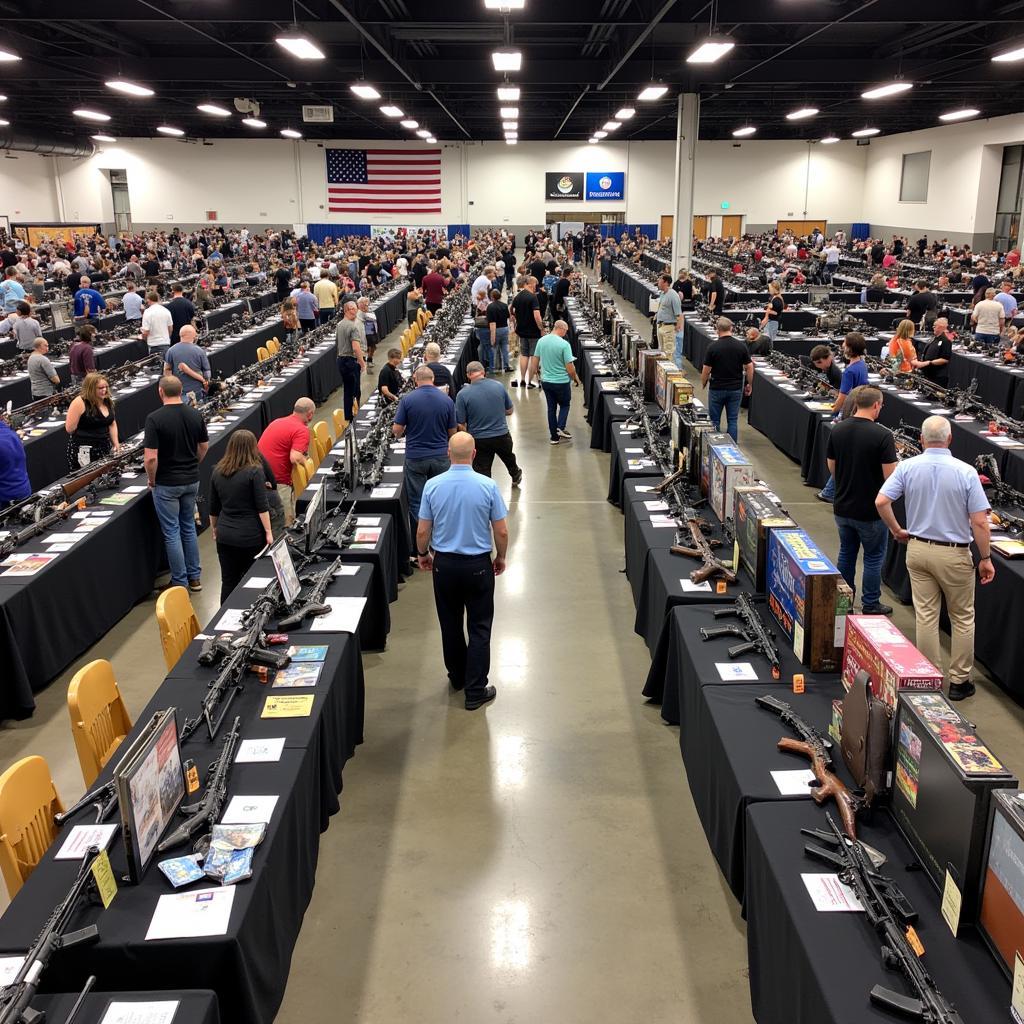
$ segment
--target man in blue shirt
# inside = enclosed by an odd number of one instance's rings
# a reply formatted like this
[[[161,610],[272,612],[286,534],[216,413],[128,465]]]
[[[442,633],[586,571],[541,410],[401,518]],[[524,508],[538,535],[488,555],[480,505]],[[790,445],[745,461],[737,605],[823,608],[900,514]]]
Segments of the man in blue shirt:
[[[530,365],[530,375],[534,377],[539,373],[546,399],[550,440],[550,445],[557,445],[562,440],[572,441],[572,434],[566,429],[571,397],[570,379],[579,385],[579,379],[574,364],[575,358],[565,336],[568,331],[568,323],[558,319],[553,326],[552,332],[537,340]]]
[[[495,454],[499,457],[508,470],[514,487],[518,487],[522,479],[522,471],[515,458],[512,438],[506,421],[513,413],[513,404],[509,393],[497,379],[487,378],[483,363],[471,360],[466,369],[469,386],[462,388],[457,396],[455,412],[459,430],[468,432],[476,440],[476,453],[473,463],[474,471],[490,478]]]
[[[2,294],[4,311],[8,313],[16,311],[18,303],[25,300],[25,291],[17,276],[17,270],[13,265],[6,268],[3,282],[0,286],[0,294]]]
[[[319,307],[315,297],[311,291],[307,280],[303,280],[295,296],[297,314],[304,334],[316,327],[319,313]]]
[[[1018,307],[1017,302],[1013,295],[1013,281],[1006,277],[1001,283],[1000,289],[996,294],[994,298],[1002,306],[1004,311],[1006,324],[1009,325],[1018,312]]]
[[[0,420],[0,509],[30,496],[32,491],[26,468],[26,458],[22,441],[4,420]]]
[[[860,332],[849,332],[844,339],[843,349],[847,362],[842,372],[839,393],[833,405],[833,417],[843,418],[847,399],[854,388],[868,384],[868,371],[863,357],[866,352],[867,342]],[[835,492],[835,478],[831,475],[826,485],[817,495],[818,499],[828,503],[833,503]]]
[[[97,319],[101,311],[106,311],[106,301],[100,293],[91,287],[91,279],[82,276],[79,289],[74,293],[74,307],[73,314],[76,319]]]
[[[487,684],[490,664],[490,640],[493,618],[495,577],[505,571],[508,540],[507,509],[495,482],[471,469],[476,447],[473,436],[462,431],[451,438],[449,449],[451,464],[447,471],[429,481],[423,491],[416,533],[416,546],[419,568],[432,573],[436,609],[441,630],[443,656],[450,683],[455,690],[465,690],[465,709],[474,711],[495,698],[496,688]],[[492,561],[492,533],[495,553]]]
[[[194,405],[204,397],[211,375],[211,369],[207,353],[203,348],[196,344],[197,333],[194,326],[187,324],[181,328],[179,341],[165,351],[163,375],[174,375],[182,382],[183,401]]]
[[[949,453],[952,434],[950,423],[944,416],[926,417],[921,428],[922,455],[901,462],[881,487],[874,504],[896,541],[908,544],[906,563],[911,582],[916,624],[916,647],[937,667],[941,667],[939,620],[944,598],[951,626],[951,641],[948,674],[950,700],[962,700],[974,694],[975,687],[970,678],[974,660],[975,602],[975,568],[969,547],[973,537],[980,556],[976,574],[982,586],[991,582],[995,575],[990,546],[989,503],[975,469]],[[902,496],[905,500],[907,528],[899,526],[891,505]]]
[[[142,297],[136,290],[136,286],[133,282],[129,282],[126,286],[126,290],[121,299],[121,303],[126,321],[142,321],[144,302]]]
[[[401,398],[397,407],[392,431],[396,438],[406,437],[405,475],[408,495],[412,536],[416,532],[423,490],[428,480],[445,472],[449,469],[448,442],[457,429],[454,401],[434,386],[434,375],[429,366],[421,365],[414,372],[415,389]]]

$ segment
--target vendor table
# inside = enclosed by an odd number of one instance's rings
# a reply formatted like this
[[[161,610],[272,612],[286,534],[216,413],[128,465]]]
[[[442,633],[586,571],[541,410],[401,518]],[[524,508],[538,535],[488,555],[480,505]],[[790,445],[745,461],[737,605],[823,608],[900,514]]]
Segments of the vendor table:
[[[683,350],[685,356],[698,371],[703,366],[708,346],[718,337],[709,323],[697,320],[693,315],[685,317]],[[821,336],[805,335],[799,332],[780,332],[771,346],[775,350],[792,357],[807,356],[816,345],[827,344],[830,339]]]
[[[635,438],[631,437],[632,430],[624,429],[624,423],[616,423],[612,431],[612,446],[609,475],[608,501],[621,508],[624,503],[624,484],[629,480],[636,478],[652,478],[656,481],[661,479],[665,473],[645,453],[643,437]]]
[[[216,994],[212,991],[192,990],[173,991],[93,992],[87,996],[74,1024],[102,1024],[108,1007],[112,1002],[125,1003],[154,1002],[178,1002],[172,1024],[220,1024],[221,1018]],[[78,999],[78,993],[71,994],[39,996],[32,1000],[32,1009],[45,1012],[47,1021],[56,1024],[66,1019]]]
[[[618,383],[613,380],[602,380],[595,376],[592,380],[592,403],[587,410],[587,419],[592,429],[590,447],[610,453],[613,446],[613,434],[614,424],[631,418],[631,407],[627,399],[618,395]],[[653,403],[649,402],[647,407],[652,416],[659,414],[662,410]]]
[[[643,316],[650,317],[649,304],[650,299],[659,297],[660,293],[656,285],[634,271],[616,263],[612,263],[609,276],[609,280],[613,288],[636,307]]]

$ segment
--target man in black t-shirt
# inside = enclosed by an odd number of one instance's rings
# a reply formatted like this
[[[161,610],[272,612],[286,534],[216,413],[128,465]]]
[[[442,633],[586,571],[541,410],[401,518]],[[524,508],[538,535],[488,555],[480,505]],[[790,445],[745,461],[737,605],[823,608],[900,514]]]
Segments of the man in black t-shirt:
[[[538,279],[530,275],[525,281],[523,286],[517,293],[510,306],[512,325],[519,339],[520,353],[520,380],[512,379],[511,387],[527,387],[538,388],[539,384],[530,381],[529,367],[534,345],[541,336],[543,328],[540,306],[536,294]]]
[[[708,387],[708,411],[714,430],[720,430],[722,409],[726,412],[728,432],[734,441],[738,441],[738,418],[742,395],[752,393],[753,365],[746,344],[732,334],[733,322],[726,317],[720,317],[715,323],[718,338],[709,345],[705,355],[701,373],[701,387]]]
[[[929,380],[944,388],[949,387],[949,365],[954,337],[949,332],[947,319],[943,317],[935,320],[933,327],[933,335],[926,345],[919,359],[912,360],[912,366]]]
[[[708,301],[712,314],[717,315],[721,313],[724,307],[725,297],[725,287],[723,282],[719,277],[716,270],[708,270],[708,278],[709,282],[707,287]]]
[[[391,348],[387,354],[387,361],[378,374],[378,388],[384,402],[397,403],[400,398],[400,394],[404,381],[398,367],[402,359],[402,351],[398,348]]]
[[[772,341],[767,335],[763,335],[756,327],[747,328],[746,337],[749,354],[752,356],[766,356],[770,354],[772,350]]]
[[[281,302],[289,296],[291,289],[291,280],[292,276],[290,268],[281,265],[274,273],[273,278],[276,287],[277,299]]]
[[[893,608],[881,603],[881,569],[887,547],[888,529],[877,513],[874,500],[882,484],[896,468],[898,458],[892,432],[876,422],[882,406],[882,392],[875,387],[864,385],[853,390],[854,414],[831,429],[827,447],[827,465],[835,480],[834,513],[840,541],[837,568],[850,587],[855,589],[855,574],[858,551],[863,546],[862,601],[864,614],[890,614]]]
[[[144,435],[144,465],[156,512],[164,538],[173,585],[186,586],[193,592],[201,591],[201,565],[195,525],[195,511],[199,482],[199,462],[205,457],[208,447],[208,436],[205,421],[198,411],[182,402],[182,383],[176,376],[163,376],[157,385],[163,406],[146,417]]]
[[[915,290],[908,301],[907,316],[917,326],[921,326],[923,321],[925,330],[935,318],[938,308],[938,300],[936,295],[929,290],[926,280],[918,280],[914,286]]]
[[[554,286],[551,293],[552,315],[554,319],[564,319],[567,315],[565,301],[570,291],[570,287],[572,270],[567,266],[562,272],[561,276]]]
[[[172,328],[170,336],[171,344],[177,344],[180,340],[180,331],[182,327],[193,322],[196,315],[195,307],[191,301],[183,296],[183,286],[176,282],[172,286],[172,298],[164,307],[171,313],[172,321]]]
[[[842,378],[842,372],[839,366],[835,361],[831,349],[825,345],[816,345],[807,356],[800,355],[799,359],[802,364],[810,366],[820,374],[824,375],[832,387],[838,391]]]

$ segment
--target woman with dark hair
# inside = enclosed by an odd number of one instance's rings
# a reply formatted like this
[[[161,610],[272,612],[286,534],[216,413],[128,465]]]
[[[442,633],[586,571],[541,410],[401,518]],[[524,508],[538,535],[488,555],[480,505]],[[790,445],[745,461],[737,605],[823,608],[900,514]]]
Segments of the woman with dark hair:
[[[210,525],[215,540],[221,571],[221,600],[222,604],[240,582],[256,557],[273,539],[265,468],[257,447],[256,437],[250,430],[238,429],[229,437],[225,453],[214,469],[211,482]]]
[[[92,462],[105,457],[119,446],[114,400],[111,394],[107,379],[99,373],[92,372],[87,374],[83,382],[81,392],[71,403],[66,414],[65,429],[69,437],[67,448],[68,471],[72,473]]]

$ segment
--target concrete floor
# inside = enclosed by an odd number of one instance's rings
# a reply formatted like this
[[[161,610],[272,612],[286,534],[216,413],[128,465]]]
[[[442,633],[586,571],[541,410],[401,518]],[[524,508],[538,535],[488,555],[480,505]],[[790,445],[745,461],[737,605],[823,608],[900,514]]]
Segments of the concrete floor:
[[[511,545],[508,571],[497,583],[492,679],[500,695],[486,710],[468,714],[447,689],[429,579],[419,574],[402,587],[387,652],[366,655],[366,741],[346,769],[342,811],[321,839],[318,881],[295,952],[280,1024],[389,1024],[410,1019],[429,1024],[532,1021],[750,1024],[744,926],[707,847],[684,777],[676,735],[639,696],[650,658],[632,628],[634,609],[622,570],[622,515],[606,502],[608,457],[592,451],[577,391],[570,420],[576,443],[548,446],[542,393],[514,390],[513,435],[526,478],[516,493],[498,462],[494,474],[510,506]],[[30,751],[47,756],[64,799],[76,799],[82,788],[63,701],[72,671],[96,656],[112,660],[130,709],[136,714],[164,674],[151,601],[145,601],[38,698],[40,707],[31,721],[5,724],[0,734],[0,769]],[[759,434],[741,425],[741,445],[796,518],[833,556],[837,545],[831,514],[800,482],[798,468]],[[1022,774],[1021,710],[986,680],[966,708],[997,753]],[[205,590],[195,603],[202,622],[214,613],[220,584],[209,536],[202,538]],[[893,618],[913,636],[912,614],[900,607]],[[638,326],[646,324],[623,299]]]

